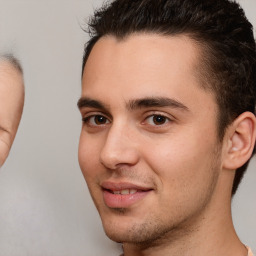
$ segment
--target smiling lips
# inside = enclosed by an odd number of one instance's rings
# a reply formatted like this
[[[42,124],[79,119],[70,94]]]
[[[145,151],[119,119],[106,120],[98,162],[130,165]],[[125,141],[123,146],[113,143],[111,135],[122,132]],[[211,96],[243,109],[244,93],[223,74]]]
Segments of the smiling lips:
[[[102,184],[103,194],[103,198],[106,205],[110,208],[126,208],[131,206],[149,194],[152,190],[153,189],[141,187],[133,184],[127,183],[119,183],[105,182]]]
[[[123,195],[134,194],[139,191],[135,189],[123,189],[125,190],[115,191],[111,191],[110,189],[110,193],[111,192],[114,194],[119,194]]]

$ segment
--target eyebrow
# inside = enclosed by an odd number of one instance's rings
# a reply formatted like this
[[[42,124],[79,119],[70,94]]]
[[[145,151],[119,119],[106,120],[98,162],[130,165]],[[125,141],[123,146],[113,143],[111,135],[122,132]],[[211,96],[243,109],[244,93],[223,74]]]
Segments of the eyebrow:
[[[128,108],[132,110],[141,108],[160,107],[170,107],[179,109],[189,111],[188,107],[183,104],[177,100],[165,97],[149,97],[147,98],[137,99],[129,101],[127,105],[128,105]]]
[[[126,105],[127,109],[134,110],[142,108],[159,107],[170,107],[187,111],[189,111],[188,107],[183,104],[177,100],[165,97],[148,97],[144,98],[131,100],[130,99]],[[87,97],[83,97],[78,100],[78,101],[77,105],[79,109],[87,107],[89,107],[97,109],[101,109],[106,112],[109,112],[108,107],[108,106],[101,102]]]
[[[77,105],[79,109],[87,107],[89,107],[97,109],[101,109],[107,111],[108,107],[106,105],[99,101],[86,97],[81,97],[78,101]]]

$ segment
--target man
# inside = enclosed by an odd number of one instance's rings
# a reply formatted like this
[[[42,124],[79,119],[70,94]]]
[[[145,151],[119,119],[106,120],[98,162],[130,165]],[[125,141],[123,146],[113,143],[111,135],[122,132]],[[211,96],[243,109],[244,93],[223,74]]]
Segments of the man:
[[[227,0],[207,0],[203,1],[187,0],[117,0],[96,11],[89,24],[91,39],[85,47],[82,82],[82,94],[78,104],[83,120],[79,149],[79,162],[93,199],[101,217],[104,229],[110,239],[122,243],[125,256],[145,255],[200,256],[242,256],[253,254],[239,239],[234,229],[231,216],[231,197],[235,193],[254,150],[256,131],[255,104],[256,86],[256,51],[252,28],[238,4]]]
[[[21,66],[17,60],[13,56],[7,55],[5,56],[0,56],[0,167],[3,165],[9,153],[16,134],[21,117],[23,109],[24,101],[24,86]]]

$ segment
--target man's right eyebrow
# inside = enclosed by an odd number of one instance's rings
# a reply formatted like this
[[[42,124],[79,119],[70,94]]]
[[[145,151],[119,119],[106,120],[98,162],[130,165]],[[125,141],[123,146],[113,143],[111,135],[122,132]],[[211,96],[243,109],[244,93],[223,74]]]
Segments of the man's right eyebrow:
[[[82,97],[78,100],[77,105],[79,109],[87,107],[98,109],[104,110],[104,111],[108,112],[107,108],[102,102],[86,97]]]

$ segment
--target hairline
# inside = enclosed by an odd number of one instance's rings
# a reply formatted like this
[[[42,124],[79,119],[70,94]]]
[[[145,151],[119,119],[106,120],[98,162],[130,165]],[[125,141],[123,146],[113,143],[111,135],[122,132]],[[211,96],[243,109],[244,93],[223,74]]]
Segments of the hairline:
[[[216,91],[214,88],[214,83],[218,82],[218,78],[215,76],[211,66],[211,57],[210,55],[211,47],[209,42],[197,39],[197,33],[189,32],[165,33],[160,31],[148,30],[144,30],[140,31],[128,32],[123,35],[117,35],[114,33],[107,33],[103,35],[97,37],[97,40],[90,46],[92,46],[88,52],[86,57],[83,62],[82,73],[82,77],[83,77],[86,64],[93,49],[96,44],[102,39],[110,37],[115,38],[119,42],[123,42],[131,36],[142,35],[158,35],[164,37],[183,37],[187,38],[194,43],[194,46],[197,51],[197,58],[195,63],[194,72],[195,70],[195,75],[199,82],[199,88],[210,93],[214,96],[214,101],[217,107],[216,116],[216,127],[217,137],[219,140],[219,142],[222,142],[225,133],[225,129],[221,130],[221,114],[220,105],[217,99]]]
[[[12,54],[1,54],[0,57],[0,65],[2,62],[6,62],[8,63],[19,72],[22,74],[23,74],[23,70],[21,65],[18,59]]]

